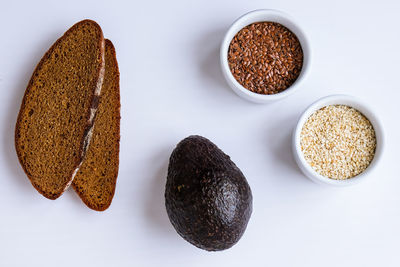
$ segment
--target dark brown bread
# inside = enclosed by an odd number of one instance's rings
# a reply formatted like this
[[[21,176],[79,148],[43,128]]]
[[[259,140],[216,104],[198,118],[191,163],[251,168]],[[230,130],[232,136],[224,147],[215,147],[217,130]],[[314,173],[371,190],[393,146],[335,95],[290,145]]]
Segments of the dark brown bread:
[[[20,162],[25,172],[33,185],[41,194],[50,199],[56,199],[66,190],[71,183],[77,170],[82,162],[90,140],[90,130],[93,125],[93,121],[104,76],[105,63],[104,56],[104,40],[102,30],[96,22],[89,20],[84,20],[71,27],[45,54],[35,69],[25,92],[16,125],[15,138],[16,151]]]
[[[111,41],[106,40],[105,60],[106,64],[105,76],[98,108],[93,129],[92,138],[85,159],[73,181],[73,187],[85,204],[90,208],[101,212],[110,206],[114,194],[118,172],[119,160],[120,121],[120,104],[119,73],[115,50]]]

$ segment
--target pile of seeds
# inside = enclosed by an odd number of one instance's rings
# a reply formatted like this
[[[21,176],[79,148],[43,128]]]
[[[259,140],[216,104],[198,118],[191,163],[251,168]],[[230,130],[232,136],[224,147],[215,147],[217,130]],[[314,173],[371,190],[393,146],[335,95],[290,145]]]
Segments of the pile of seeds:
[[[298,38],[288,29],[279,23],[269,22],[259,22],[247,26],[239,31],[232,40],[228,52],[228,60],[230,69],[233,75],[238,82],[247,89],[253,92],[261,94],[276,94],[290,87],[297,79],[301,71],[303,63],[303,52]]]
[[[330,105],[319,110],[312,114],[304,125],[301,132],[301,149],[306,160],[315,171],[324,176],[329,178],[342,180],[356,176],[365,170],[371,162],[374,156],[376,145],[376,138],[374,129],[370,122],[365,116],[355,109],[344,105]]]

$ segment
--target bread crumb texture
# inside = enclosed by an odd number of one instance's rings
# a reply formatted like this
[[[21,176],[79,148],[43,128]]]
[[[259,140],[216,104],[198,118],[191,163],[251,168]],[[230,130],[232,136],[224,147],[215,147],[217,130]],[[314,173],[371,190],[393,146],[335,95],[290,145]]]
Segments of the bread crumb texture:
[[[107,209],[110,205],[114,194],[118,172],[119,158],[120,122],[120,104],[119,81],[119,72],[114,48],[110,40],[106,40],[106,62],[105,77],[101,93],[98,109],[95,120],[92,139],[84,161],[77,174],[73,182],[74,189],[89,208],[100,211]]]
[[[73,173],[82,160],[83,140],[86,134],[88,126],[88,120],[96,86],[99,78],[102,60],[101,51],[104,40],[101,28],[94,22],[87,19],[74,25],[51,47],[38,64],[26,89],[17,121],[15,136],[15,144],[18,157],[23,168],[35,188],[47,198],[54,199],[60,196],[71,181]]]

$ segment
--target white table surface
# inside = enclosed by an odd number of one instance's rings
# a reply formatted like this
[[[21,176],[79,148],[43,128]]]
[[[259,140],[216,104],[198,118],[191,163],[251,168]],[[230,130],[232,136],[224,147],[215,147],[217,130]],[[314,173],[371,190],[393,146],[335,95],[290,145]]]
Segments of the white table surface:
[[[0,65],[0,204],[0,266],[289,266],[399,266],[400,228],[399,122],[400,2],[396,1],[302,1],[266,0],[238,1],[229,0],[211,1],[74,1],[53,1],[3,1],[0,11],[1,56]],[[100,24],[106,37],[112,40],[116,48],[121,75],[121,137],[120,168],[115,197],[110,208],[102,214],[88,209],[71,189],[54,202],[36,193],[18,163],[14,147],[14,126],[24,90],[35,66],[49,46],[73,24],[84,18],[94,19]],[[252,216],[245,234],[236,246],[223,252],[209,253],[187,243],[174,230],[168,219],[164,205],[164,187],[169,156],[178,141],[191,134],[198,134],[209,138],[228,154],[244,173],[252,189],[254,199]],[[354,95],[371,104],[382,121],[386,132],[387,144],[382,162],[368,181],[351,188],[333,188],[314,184],[301,174],[292,157],[290,146],[290,135],[300,113],[314,100],[333,93],[344,93]],[[258,8],[275,8],[289,13],[300,22],[312,43],[313,60],[310,73],[300,90],[283,101],[268,105],[259,105],[244,101],[230,90],[222,77],[218,60],[220,42],[229,25],[242,14]]]

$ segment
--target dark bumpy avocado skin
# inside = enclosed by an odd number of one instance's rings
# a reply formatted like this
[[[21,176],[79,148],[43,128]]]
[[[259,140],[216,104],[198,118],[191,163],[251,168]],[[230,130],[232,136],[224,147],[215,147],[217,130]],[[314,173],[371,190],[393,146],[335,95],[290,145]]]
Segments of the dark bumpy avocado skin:
[[[166,209],[170,220],[175,229],[185,240],[202,249],[210,251],[217,251],[229,248],[238,242],[245,230],[252,212],[252,195],[251,190],[243,174],[227,155],[222,152],[218,147],[206,138],[199,136],[190,136],[180,142],[171,154],[169,165],[165,194]]]

